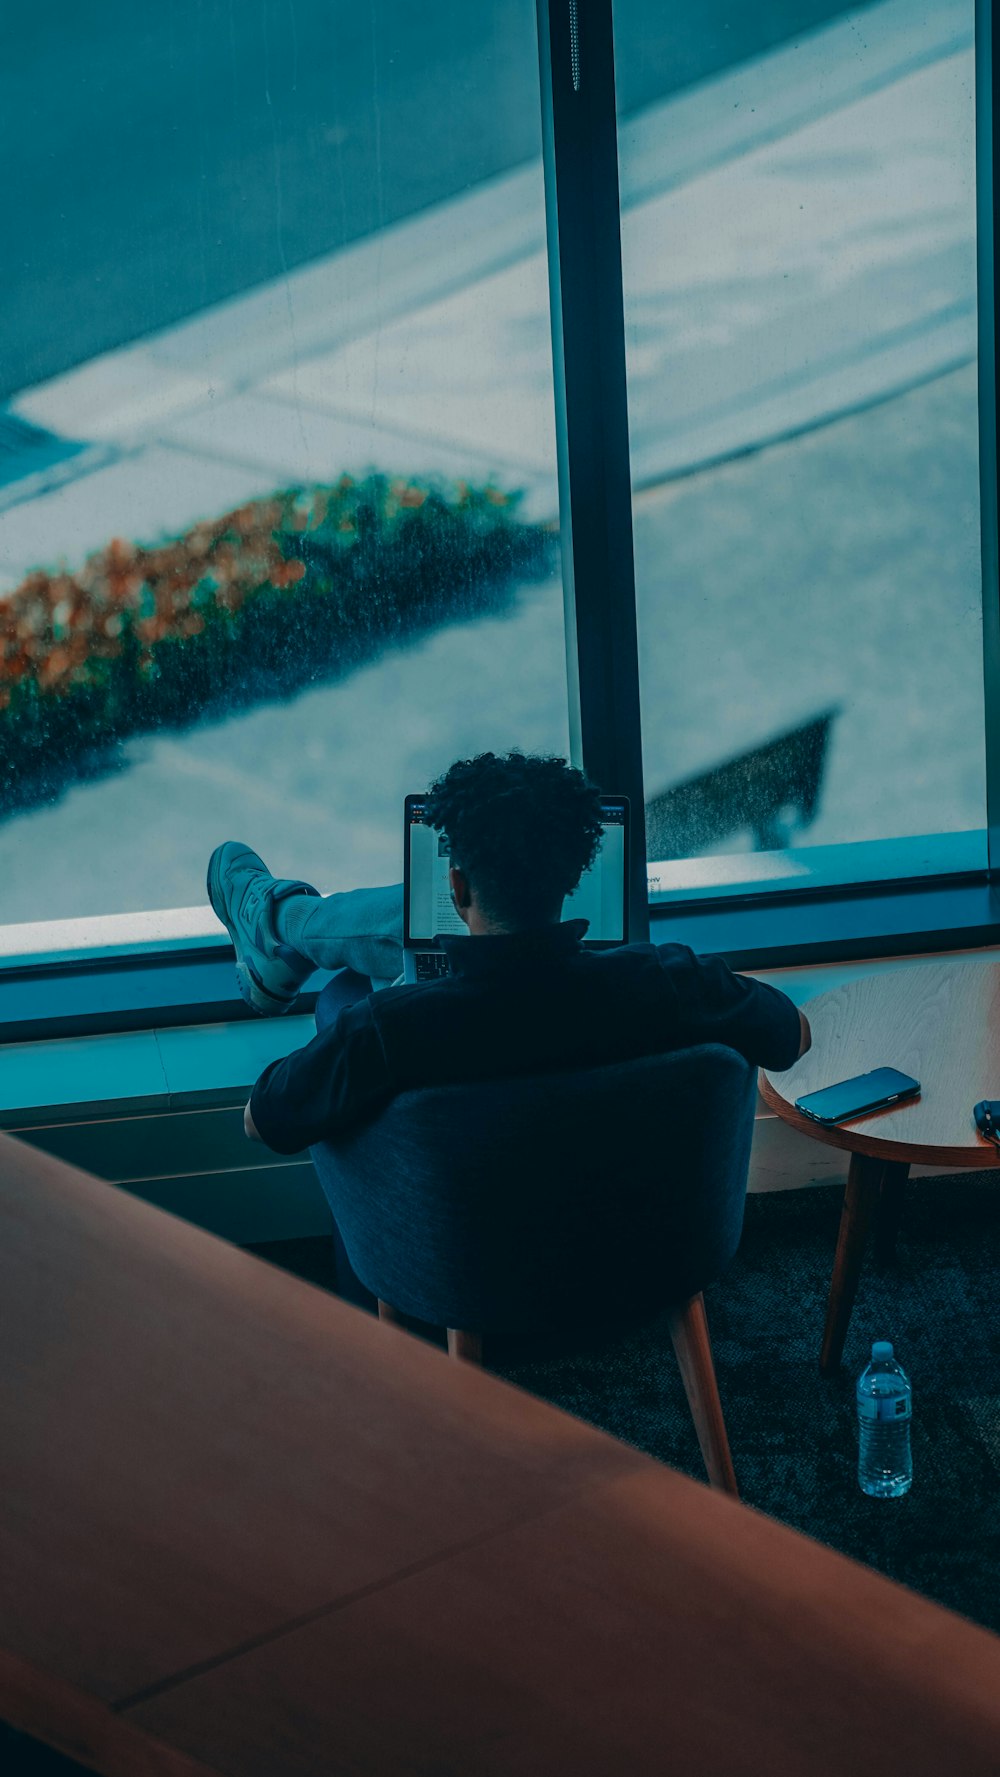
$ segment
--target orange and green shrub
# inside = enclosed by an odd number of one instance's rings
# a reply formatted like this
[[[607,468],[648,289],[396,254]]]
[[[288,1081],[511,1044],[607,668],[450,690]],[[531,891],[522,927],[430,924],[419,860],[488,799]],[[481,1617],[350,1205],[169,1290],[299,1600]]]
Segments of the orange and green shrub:
[[[75,572],[36,570],[0,602],[0,813],[52,796],[74,778],[114,768],[128,736],[165,727],[177,728],[267,699],[287,697],[314,683],[343,675],[388,645],[451,619],[504,607],[519,581],[542,576],[551,566],[552,534],[517,517],[518,497],[488,486],[443,487],[373,475],[359,482],[344,476],[334,485],[289,489],[193,527],[181,537],[149,547],[115,538]]]

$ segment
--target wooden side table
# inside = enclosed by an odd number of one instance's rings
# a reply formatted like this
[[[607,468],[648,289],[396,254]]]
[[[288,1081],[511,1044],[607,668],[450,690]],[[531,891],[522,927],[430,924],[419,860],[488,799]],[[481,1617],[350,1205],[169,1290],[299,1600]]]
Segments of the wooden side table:
[[[785,1073],[760,1074],[761,1095],[778,1116],[802,1133],[851,1154],[820,1358],[822,1372],[830,1373],[840,1364],[872,1216],[878,1206],[877,1249],[882,1261],[892,1256],[910,1164],[914,1162],[948,1168],[1000,1168],[1000,1151],[977,1133],[972,1108],[981,1098],[1000,1098],[1000,963],[969,957],[926,961],[901,970],[859,978],[816,998],[804,1007],[813,1032],[812,1049]],[[893,1066],[921,1081],[921,1098],[847,1124],[826,1128],[799,1114],[793,1102],[805,1094],[881,1066]]]

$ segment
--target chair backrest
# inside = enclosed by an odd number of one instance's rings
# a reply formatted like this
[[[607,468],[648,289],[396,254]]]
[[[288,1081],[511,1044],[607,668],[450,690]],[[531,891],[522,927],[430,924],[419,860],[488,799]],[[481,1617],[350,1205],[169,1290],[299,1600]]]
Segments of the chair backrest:
[[[400,1311],[437,1325],[492,1331],[552,1330],[596,1308],[658,1307],[693,1296],[724,1269],[739,1245],[753,1121],[755,1069],[728,1047],[708,1045],[589,1069],[405,1092],[369,1123],[339,1141],[313,1147],[312,1156],[355,1272],[367,1289]]]

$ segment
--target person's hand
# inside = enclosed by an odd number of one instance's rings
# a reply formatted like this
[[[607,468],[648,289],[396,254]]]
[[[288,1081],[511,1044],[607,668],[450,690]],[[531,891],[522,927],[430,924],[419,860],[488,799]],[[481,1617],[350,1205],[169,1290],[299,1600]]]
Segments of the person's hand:
[[[812,1038],[810,1025],[804,1013],[800,1009],[799,1013],[800,1029],[800,1044],[798,1058],[802,1057],[811,1047]]]
[[[253,1141],[260,1141],[261,1138],[252,1118],[250,1101],[245,1105],[244,1116],[244,1131],[247,1138]]]

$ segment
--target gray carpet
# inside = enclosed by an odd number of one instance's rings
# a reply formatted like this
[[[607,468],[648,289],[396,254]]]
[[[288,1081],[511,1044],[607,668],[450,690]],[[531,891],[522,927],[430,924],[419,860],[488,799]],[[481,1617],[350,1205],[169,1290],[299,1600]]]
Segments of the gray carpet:
[[[1000,1173],[977,1173],[911,1184],[895,1265],[881,1275],[869,1261],[863,1272],[840,1375],[828,1381],[819,1375],[817,1360],[842,1192],[834,1186],[749,1198],[742,1249],[725,1279],[705,1292],[717,1371],[737,1474],[744,1501],[1000,1632],[1000,1301],[996,1285],[1000,1255]],[[498,1366],[512,1381],[701,1479],[704,1474],[666,1327],[662,1320],[639,1333],[602,1343],[571,1358],[502,1360]],[[854,1384],[875,1339],[891,1339],[913,1385],[914,1487],[901,1500],[870,1500],[858,1489]]]
[[[741,1248],[727,1276],[705,1293],[718,1377],[741,1493],[748,1503],[1000,1632],[1000,1219],[1000,1171],[917,1181],[910,1185],[894,1266],[882,1273],[866,1260],[840,1374],[828,1381],[819,1375],[818,1354],[842,1198],[839,1185],[749,1197]],[[595,1339],[569,1356],[526,1355],[495,1341],[485,1350],[488,1365],[523,1387],[702,1480],[705,1476],[664,1318],[638,1331]],[[901,1500],[870,1500],[858,1489],[854,1384],[875,1339],[891,1338],[914,1387],[914,1487]],[[312,1281],[329,1285],[330,1265],[325,1242],[305,1241],[257,1250]]]

